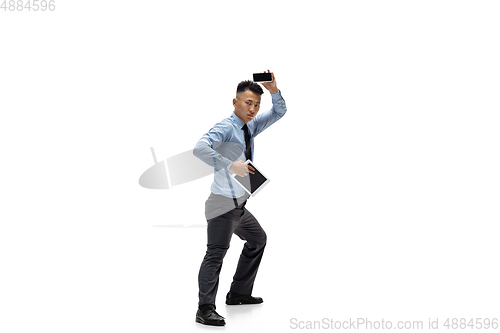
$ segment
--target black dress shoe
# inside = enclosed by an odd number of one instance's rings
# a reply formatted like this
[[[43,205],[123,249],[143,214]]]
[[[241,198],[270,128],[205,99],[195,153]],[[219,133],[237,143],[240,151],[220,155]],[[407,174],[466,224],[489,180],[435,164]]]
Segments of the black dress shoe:
[[[249,295],[242,295],[229,292],[226,297],[226,304],[229,305],[253,304],[258,304],[263,303],[263,299],[259,297],[253,297]]]
[[[203,310],[199,309],[198,310],[196,314],[196,322],[206,325],[217,326],[224,326],[225,324],[224,317],[220,316],[215,310],[214,308],[209,308],[211,309],[207,309]]]

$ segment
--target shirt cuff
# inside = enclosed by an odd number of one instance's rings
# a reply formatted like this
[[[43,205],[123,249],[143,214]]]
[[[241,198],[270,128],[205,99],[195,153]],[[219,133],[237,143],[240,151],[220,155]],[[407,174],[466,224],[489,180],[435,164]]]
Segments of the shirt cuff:
[[[278,92],[274,94],[271,94],[271,96],[273,99],[276,98],[281,98],[282,96],[281,97],[281,92],[279,89]]]
[[[223,160],[226,170],[230,172],[229,170],[233,163],[234,162],[226,158],[223,158],[224,162]]]

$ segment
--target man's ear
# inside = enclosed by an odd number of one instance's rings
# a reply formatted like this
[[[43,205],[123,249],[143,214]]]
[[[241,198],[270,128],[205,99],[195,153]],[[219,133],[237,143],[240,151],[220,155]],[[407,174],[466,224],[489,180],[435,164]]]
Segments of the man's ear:
[[[233,105],[235,108],[237,104],[237,100],[235,97],[233,100]]]

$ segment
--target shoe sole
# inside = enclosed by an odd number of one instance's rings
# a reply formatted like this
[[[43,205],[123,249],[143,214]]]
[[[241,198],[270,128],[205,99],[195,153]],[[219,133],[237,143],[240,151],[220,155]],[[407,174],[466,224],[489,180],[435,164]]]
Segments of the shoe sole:
[[[225,322],[206,322],[203,320],[197,317],[196,320],[196,322],[204,325],[213,326],[225,326]]]
[[[252,302],[238,301],[226,300],[226,304],[229,305],[244,305],[259,304],[263,303],[263,301],[257,302]]]

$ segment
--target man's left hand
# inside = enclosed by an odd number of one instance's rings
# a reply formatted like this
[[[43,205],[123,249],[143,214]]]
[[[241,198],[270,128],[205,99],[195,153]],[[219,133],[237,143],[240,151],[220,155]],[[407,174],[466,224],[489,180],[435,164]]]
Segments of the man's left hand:
[[[267,69],[267,73],[271,73],[272,75],[272,82],[261,82],[262,85],[272,94],[274,94],[278,92],[279,90],[278,91],[276,80],[274,74],[268,70]],[[266,71],[263,72],[266,73]]]

